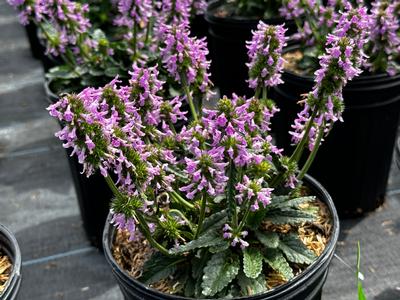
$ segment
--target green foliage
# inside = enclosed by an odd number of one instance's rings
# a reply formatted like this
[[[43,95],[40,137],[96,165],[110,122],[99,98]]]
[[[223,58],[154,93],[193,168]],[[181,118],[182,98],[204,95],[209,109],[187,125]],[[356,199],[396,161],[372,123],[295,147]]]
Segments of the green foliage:
[[[357,274],[356,272],[357,278],[357,282],[358,296],[358,300],[365,300],[367,299],[364,292],[361,279],[362,275],[360,271],[360,263],[361,255],[360,242],[358,242],[357,247]]]
[[[316,255],[304,245],[297,235],[291,233],[286,235],[282,235],[279,244],[278,248],[284,253],[288,261],[295,263],[302,264],[310,264],[316,259]]]
[[[205,267],[201,285],[202,289],[202,294],[205,296],[213,296],[219,292],[223,289],[238,275],[240,268],[240,261],[238,256],[234,254],[229,251],[225,251],[213,255]]]
[[[179,257],[169,257],[165,256],[158,252],[155,252],[151,257],[151,258],[146,261],[143,268],[143,274],[139,279],[146,284],[150,284],[166,278],[171,275],[176,271],[177,265],[186,259]]]
[[[243,250],[243,270],[246,276],[253,279],[257,278],[261,273],[262,272],[263,264],[263,257],[259,249],[251,248]]]
[[[311,222],[315,221],[315,216],[313,213],[309,213],[301,210],[295,209],[287,209],[283,210],[280,210],[270,211],[267,215],[265,219],[277,225],[289,224],[290,225],[297,225],[301,224],[305,222]]]
[[[238,281],[237,279],[239,286],[240,286],[242,295],[249,296],[262,293],[266,291],[267,289],[265,276],[261,273],[257,278],[253,279],[248,278],[244,273],[240,272],[238,276]]]
[[[172,248],[169,252],[172,254],[177,254],[201,248],[214,247],[223,247],[223,249],[227,249],[228,242],[222,236],[220,230],[222,226],[227,220],[226,216],[227,212],[224,210],[209,217],[204,220],[203,227],[203,232],[198,239],[193,240],[188,243],[175,248]]]
[[[289,280],[294,277],[293,271],[286,259],[283,255],[282,252],[276,249],[266,249],[264,256],[264,261],[274,270],[280,274],[287,280]]]
[[[279,241],[279,236],[277,233],[273,232],[265,232],[255,231],[255,235],[257,238],[265,247],[270,248],[277,248],[279,245],[280,239]]]

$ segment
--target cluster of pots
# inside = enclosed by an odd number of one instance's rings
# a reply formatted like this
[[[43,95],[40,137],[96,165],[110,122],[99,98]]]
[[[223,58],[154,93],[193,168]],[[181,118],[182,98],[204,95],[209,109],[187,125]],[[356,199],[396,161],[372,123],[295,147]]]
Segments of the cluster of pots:
[[[396,138],[400,113],[400,75],[390,77],[385,74],[378,75],[362,75],[349,83],[344,90],[345,110],[343,116],[345,122],[336,125],[322,146],[309,173],[321,183],[307,175],[305,182],[318,197],[327,204],[333,219],[333,229],[331,238],[323,254],[306,270],[287,283],[264,294],[245,298],[250,300],[263,299],[320,299],[322,288],[327,276],[328,268],[334,252],[339,232],[339,215],[344,217],[357,216],[375,209],[383,203],[395,144],[398,155],[397,161],[400,168],[400,139],[396,144]],[[236,17],[219,17],[214,12],[224,3],[221,1],[211,1],[205,15],[194,19],[192,30],[198,36],[207,36],[212,64],[211,70],[215,85],[219,88],[221,95],[235,93],[245,95],[251,95],[246,82],[248,71],[246,66],[247,58],[246,41],[251,40],[251,31],[255,29],[259,20]],[[81,167],[75,157],[71,157],[67,149],[67,154],[73,180],[75,185],[85,232],[93,245],[102,248],[126,299],[189,299],[182,297],[163,294],[135,280],[117,264],[112,255],[111,250],[116,230],[109,225],[110,217],[108,213],[112,194],[101,175],[95,174],[89,178],[81,174]],[[314,79],[310,76],[300,76],[285,70],[282,78],[285,83],[275,88],[272,92],[271,98],[275,100],[280,111],[274,119],[273,132],[278,146],[290,151],[291,145],[289,133],[290,125],[301,108],[297,103],[301,95],[311,89]],[[4,246],[15,264],[10,286],[18,287],[20,279],[19,268],[21,259],[16,241],[8,233],[6,229],[0,227],[0,247],[9,240],[12,246]],[[42,59],[45,70],[57,64],[56,60],[46,57],[33,25],[28,25],[27,30],[33,56]],[[45,87],[48,101],[53,104],[58,98],[46,82]],[[262,20],[269,24],[280,24],[285,23],[282,18]],[[295,29],[292,22],[286,22],[289,32]],[[291,45],[286,51],[294,50],[297,45]]]

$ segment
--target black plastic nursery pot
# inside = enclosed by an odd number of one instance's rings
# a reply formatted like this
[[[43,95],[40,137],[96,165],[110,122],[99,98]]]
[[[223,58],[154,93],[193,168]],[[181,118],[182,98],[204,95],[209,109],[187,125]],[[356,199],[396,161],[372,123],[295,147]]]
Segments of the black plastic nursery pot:
[[[272,300],[279,299],[292,300],[321,299],[322,289],[328,273],[329,265],[334,253],[339,233],[339,219],[333,202],[330,196],[323,186],[310,176],[306,176],[304,179],[305,184],[311,189],[311,193],[316,196],[327,205],[331,214],[333,223],[330,241],[329,241],[325,250],[318,259],[305,270],[287,283],[262,294],[253,296],[236,298],[233,300]],[[133,279],[126,271],[121,268],[113,258],[111,250],[116,230],[110,223],[111,215],[109,215],[104,229],[103,242],[104,251],[106,259],[110,264],[114,275],[126,300],[195,300],[191,298],[165,294],[147,286],[137,280]]]
[[[249,89],[247,81],[248,77],[248,68],[246,64],[248,61],[246,42],[252,40],[252,30],[256,29],[260,19],[256,18],[251,19],[239,16],[231,17],[226,17],[218,16],[217,10],[227,2],[218,0],[217,1],[211,1],[208,6],[205,18],[209,25],[209,46],[212,62],[211,69],[215,85],[220,89],[221,95],[229,95],[234,92],[239,95],[250,95],[254,92]],[[278,16],[277,18],[263,20],[266,24],[279,25],[284,23],[291,28],[293,27],[293,22],[288,22]]]
[[[6,254],[9,258],[13,266],[10,276],[3,291],[4,292],[0,292],[0,299],[5,300],[11,300],[16,299],[18,294],[21,282],[21,254],[19,246],[14,236],[9,229],[7,229],[4,225],[0,224],[0,251]]]
[[[190,27],[191,35],[196,37],[199,38],[207,37],[208,35],[208,23],[206,22],[204,14],[200,14],[202,15],[197,15],[192,19],[190,23]]]
[[[113,196],[112,192],[109,188],[103,176],[98,172],[97,172],[88,178],[85,174],[81,174],[82,170],[82,166],[75,155],[71,157],[72,149],[66,149],[66,153],[71,173],[75,188],[84,229],[87,236],[91,244],[97,248],[102,249],[102,238],[105,220],[106,220],[110,207],[110,203]],[[57,95],[53,92],[52,92],[48,81],[45,81],[46,100],[51,104],[55,103],[58,99]],[[64,126],[61,123],[60,126]]]
[[[343,114],[344,122],[337,122],[321,146],[309,173],[320,181],[332,196],[339,214],[344,217],[352,217],[376,209],[384,202],[388,179],[398,127],[400,114],[400,75],[390,77],[384,73],[377,75],[363,75],[350,81],[344,89],[344,100],[346,108]],[[276,137],[277,145],[286,149],[290,148],[291,138],[288,132],[297,114],[303,108],[296,103],[301,99],[300,95],[309,92],[314,84],[312,76],[301,76],[285,71],[282,78],[285,83],[274,88],[272,97],[276,102],[281,111],[274,118],[274,130]],[[287,154],[291,154],[290,150]]]
[[[396,148],[396,162],[399,169],[400,169],[400,138],[397,139]]]
[[[38,37],[37,26],[32,22],[29,23],[29,24],[25,26],[25,30],[27,35],[30,47],[31,52],[33,57],[37,59],[41,59],[43,55],[45,50],[41,43],[40,42]]]

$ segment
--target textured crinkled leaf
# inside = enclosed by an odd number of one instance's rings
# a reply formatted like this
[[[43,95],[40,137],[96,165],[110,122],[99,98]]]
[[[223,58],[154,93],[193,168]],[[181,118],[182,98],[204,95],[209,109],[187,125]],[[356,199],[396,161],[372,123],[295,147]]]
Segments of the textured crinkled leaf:
[[[146,284],[150,284],[156,282],[169,276],[173,274],[176,270],[178,264],[184,260],[178,257],[168,257],[157,252],[156,252],[146,261],[143,267],[143,274],[139,279]]]
[[[276,196],[272,198],[271,202],[268,207],[271,209],[282,208],[293,207],[297,207],[301,204],[315,200],[315,196],[311,196],[299,197],[290,199],[290,197],[286,195],[282,195],[284,196]]]
[[[203,225],[202,227],[202,231],[205,232],[211,229],[211,228],[220,229],[219,227],[223,228],[222,227],[222,225],[227,222],[227,211],[226,209],[219,212],[215,213],[204,219]]]
[[[243,270],[246,276],[253,279],[257,278],[262,271],[263,263],[263,256],[259,250],[254,248],[248,248],[243,251]]]
[[[306,212],[301,210],[289,208],[286,208],[281,210],[279,209],[274,209],[273,211],[269,211],[266,216],[265,219],[276,225],[281,225],[285,224],[296,225],[301,224],[305,222],[312,222],[316,220],[316,216],[314,214]]]
[[[202,294],[205,296],[213,296],[219,292],[227,286],[237,275],[239,271],[240,267],[240,261],[237,255],[232,255],[229,251],[225,251],[213,255],[205,267],[201,285],[202,289]]]
[[[264,258],[265,262],[274,270],[283,276],[286,280],[290,280],[294,276],[293,271],[286,259],[280,251],[276,249],[268,249],[265,251]]]
[[[227,250],[230,246],[230,242],[227,240],[223,239],[220,243],[209,248],[209,251],[214,254],[215,253],[221,252]]]
[[[267,232],[255,231],[255,234],[257,238],[262,244],[268,248],[277,248],[279,244],[279,235],[275,232]]]
[[[254,230],[258,229],[264,219],[268,209],[262,208],[261,206],[261,208],[254,212],[250,212],[248,219],[247,217],[247,222],[246,226],[247,226]]]
[[[242,294],[248,296],[259,294],[265,292],[267,289],[265,277],[262,273],[257,278],[253,279],[248,278],[245,274],[241,272],[238,276],[238,280],[237,281],[241,289]]]
[[[278,247],[285,255],[288,261],[295,263],[304,264],[310,264],[317,258],[314,252],[308,249],[298,237],[297,235],[293,234],[289,234],[281,237],[281,239]]]
[[[196,249],[209,247],[216,246],[220,245],[226,242],[223,238],[218,232],[211,230],[209,230],[200,236],[198,239],[190,241],[189,243],[173,248],[169,250],[169,253],[173,254],[177,254],[189,251]]]

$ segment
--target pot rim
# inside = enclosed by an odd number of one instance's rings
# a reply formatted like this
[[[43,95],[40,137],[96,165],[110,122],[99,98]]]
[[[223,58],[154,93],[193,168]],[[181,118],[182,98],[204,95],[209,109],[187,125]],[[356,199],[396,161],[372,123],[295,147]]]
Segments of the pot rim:
[[[250,296],[244,296],[231,299],[234,300],[246,300],[259,299],[260,296],[280,296],[280,294],[286,291],[288,287],[292,290],[305,283],[307,279],[319,271],[321,267],[328,263],[333,257],[336,246],[338,240],[340,227],[338,215],[332,199],[326,189],[315,179],[306,173],[304,181],[320,199],[322,201],[328,206],[332,217],[332,234],[326,247],[320,256],[302,272],[286,283],[275,288],[271,289],[264,293]],[[111,215],[110,213],[107,218],[103,234],[103,247],[105,256],[112,268],[114,272],[118,271],[144,290],[155,295],[164,297],[165,299],[188,300],[208,300],[203,298],[193,298],[167,294],[161,292],[148,286],[129,275],[128,272],[120,267],[115,260],[111,252],[109,240],[111,224],[110,225]],[[122,280],[127,281],[118,274],[117,274]],[[213,300],[223,300],[217,298]]]
[[[400,80],[400,73],[397,74],[393,76],[390,76],[386,73],[379,73],[377,74],[368,74],[364,75],[362,74],[359,76],[354,78],[353,82],[357,83],[361,83],[365,81],[385,81],[389,79],[390,80]],[[294,78],[300,78],[307,81],[314,82],[314,76],[312,75],[300,75],[295,73],[295,72],[285,69],[284,70],[284,75],[288,75]],[[298,42],[291,40],[287,41],[289,42],[288,46],[284,47],[283,52],[284,54],[297,49],[300,48],[300,44]]]
[[[13,267],[9,278],[2,293],[0,293],[0,298],[5,297],[4,299],[8,299],[6,298],[14,292],[8,291],[9,287],[16,282],[16,285],[20,286],[19,285],[21,274],[21,254],[20,250],[19,245],[13,233],[4,225],[0,223],[0,235],[4,236],[11,246],[10,248],[14,248],[14,252],[8,253],[6,245],[1,244],[0,247],[2,248],[6,248],[6,254],[12,262]],[[18,289],[18,287],[15,288]]]

